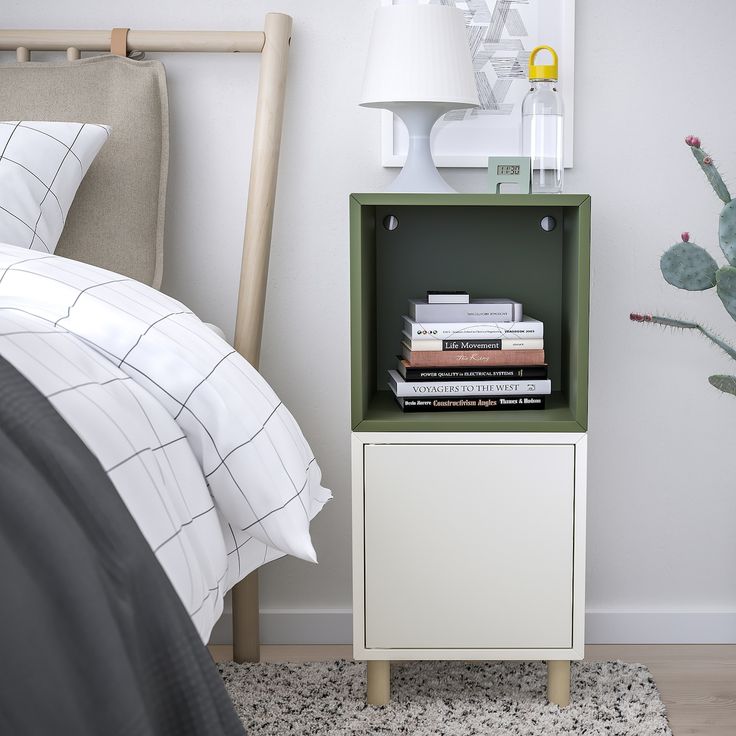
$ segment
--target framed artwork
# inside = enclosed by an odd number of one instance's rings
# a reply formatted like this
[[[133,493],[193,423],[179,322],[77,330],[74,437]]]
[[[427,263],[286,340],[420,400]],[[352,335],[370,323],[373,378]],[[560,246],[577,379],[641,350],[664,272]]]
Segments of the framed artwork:
[[[557,50],[559,57],[560,90],[565,110],[564,149],[564,167],[573,167],[574,60],[575,0],[417,0],[423,4],[456,5],[465,14],[481,108],[451,111],[434,126],[432,137],[432,152],[437,167],[487,167],[489,156],[520,156],[521,103],[528,89],[528,60],[531,49],[540,44],[550,45]],[[382,166],[398,167],[404,164],[408,141],[405,125],[390,112],[382,110]],[[382,0],[383,5],[403,4],[408,0]],[[546,55],[543,51],[536,63],[546,63]]]

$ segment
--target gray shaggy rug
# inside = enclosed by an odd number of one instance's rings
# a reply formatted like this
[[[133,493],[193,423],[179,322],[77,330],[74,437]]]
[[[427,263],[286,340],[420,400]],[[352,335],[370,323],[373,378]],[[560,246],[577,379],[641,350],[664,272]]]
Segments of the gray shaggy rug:
[[[392,702],[384,708],[365,705],[366,668],[364,662],[338,661],[300,664],[242,664],[226,663],[218,665],[227,689],[250,736],[373,736],[379,734],[399,734],[415,736],[552,736],[559,734],[586,736],[671,736],[662,702],[652,676],[643,665],[614,662],[590,662],[572,663],[572,704],[563,710],[546,702],[546,664],[538,662],[409,662],[392,664]]]

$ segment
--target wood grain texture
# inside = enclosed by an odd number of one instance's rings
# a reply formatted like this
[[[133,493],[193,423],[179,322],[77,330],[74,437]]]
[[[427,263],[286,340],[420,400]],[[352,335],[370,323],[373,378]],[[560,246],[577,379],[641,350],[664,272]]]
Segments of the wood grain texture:
[[[235,349],[257,368],[259,363],[277,176],[283,118],[288,52],[291,37],[292,17],[283,14],[267,13],[265,21],[265,42],[262,49],[245,227],[234,341]],[[259,661],[259,612],[258,571],[256,570],[233,588],[233,631],[234,655],[236,662]]]
[[[390,661],[384,660],[374,660],[367,663],[367,686],[366,701],[368,705],[380,706],[388,704],[390,700],[390,688],[391,666]]]
[[[266,17],[265,26],[266,41],[262,50],[251,164],[234,342],[235,349],[257,368],[259,362],[276,188],[283,119],[288,54],[292,25],[291,16],[270,12]]]
[[[571,681],[571,664],[569,660],[550,660],[547,665],[548,669],[547,682],[547,695],[548,701],[561,707],[567,707],[570,703]]]
[[[736,645],[591,645],[586,648],[586,659],[593,661],[617,659],[630,662],[640,662],[646,665],[653,675],[667,709],[673,736],[734,736],[736,732]]]
[[[586,648],[586,659],[593,661],[620,660],[645,664],[652,673],[667,709],[673,736],[734,736],[736,732],[736,645],[591,645]],[[349,644],[323,646],[261,646],[262,661],[278,662],[327,661],[352,658],[352,648]],[[233,658],[230,646],[213,646],[209,648],[216,661],[227,661]]]
[[[259,580],[258,570],[254,570],[232,588],[232,619],[234,650],[233,659],[237,662],[258,662],[260,658],[260,634],[259,617],[260,613]]]
[[[265,39],[264,33],[257,31],[197,31],[131,30],[128,36],[128,48],[140,51],[163,52],[244,52],[257,53],[262,51]],[[109,51],[111,47],[111,30],[75,30],[1,29],[0,34],[0,50],[11,50],[21,46],[29,50],[48,51],[64,51],[72,45],[82,51]]]

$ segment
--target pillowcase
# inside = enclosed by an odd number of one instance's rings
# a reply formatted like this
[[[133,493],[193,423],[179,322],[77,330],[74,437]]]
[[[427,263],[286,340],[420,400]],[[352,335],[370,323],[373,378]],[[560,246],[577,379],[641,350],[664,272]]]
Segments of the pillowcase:
[[[29,121],[0,122],[0,242],[53,254],[61,235],[67,215],[79,186],[93,161],[110,134],[110,126],[89,123]]]
[[[235,552],[252,537],[267,546],[262,562],[272,550],[315,562],[316,558],[309,531],[310,522],[332,495],[321,483],[321,471],[299,425],[262,376],[248,362],[181,303],[137,281],[103,269],[57,256],[32,253],[0,243],[0,309],[20,311],[67,331],[108,360],[160,402],[182,430],[193,451],[220,514],[227,524],[229,552]]]

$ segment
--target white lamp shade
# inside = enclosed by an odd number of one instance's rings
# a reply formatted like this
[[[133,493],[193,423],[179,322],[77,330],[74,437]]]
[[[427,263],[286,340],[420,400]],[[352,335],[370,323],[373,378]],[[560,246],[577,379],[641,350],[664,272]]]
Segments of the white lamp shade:
[[[360,105],[371,107],[382,107],[388,102],[434,102],[455,103],[460,107],[474,106],[479,104],[463,12],[456,7],[423,4],[419,5],[388,5],[377,9],[371,36],[363,88]]]

